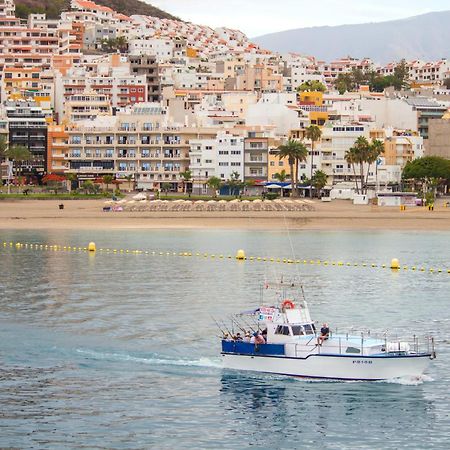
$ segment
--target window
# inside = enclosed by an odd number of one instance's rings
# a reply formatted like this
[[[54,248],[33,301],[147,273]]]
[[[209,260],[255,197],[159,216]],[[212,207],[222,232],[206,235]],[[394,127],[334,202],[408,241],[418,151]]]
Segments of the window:
[[[229,165],[228,162],[219,162],[219,166],[228,166]]]
[[[293,325],[292,327],[292,331],[294,336],[303,335],[305,335],[305,330],[303,326],[299,325]]]
[[[271,167],[275,166],[275,162],[274,161],[270,161],[270,165]]]
[[[289,336],[290,334],[290,327],[288,326],[278,325],[275,331],[275,334],[277,334]]]
[[[360,353],[360,349],[353,347],[347,347],[346,352],[347,353],[355,353],[359,354]]]

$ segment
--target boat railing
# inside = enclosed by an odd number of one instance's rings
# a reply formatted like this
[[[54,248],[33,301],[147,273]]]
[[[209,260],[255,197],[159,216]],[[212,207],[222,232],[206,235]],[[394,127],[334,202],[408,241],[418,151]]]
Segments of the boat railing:
[[[317,345],[315,339],[307,342],[309,343],[296,343],[287,345],[295,345],[295,355],[299,357],[317,350],[317,354],[326,353],[330,353],[342,355],[365,356],[372,354],[369,350],[371,346],[369,339],[374,339],[381,340],[385,343],[381,347],[381,353],[386,354],[429,354],[434,358],[436,354],[434,336],[428,336],[422,337],[415,335],[407,337],[391,336],[384,332],[378,339],[372,334],[365,336],[362,332],[359,334],[331,335],[325,346]],[[359,338],[356,344],[354,339],[356,335]]]

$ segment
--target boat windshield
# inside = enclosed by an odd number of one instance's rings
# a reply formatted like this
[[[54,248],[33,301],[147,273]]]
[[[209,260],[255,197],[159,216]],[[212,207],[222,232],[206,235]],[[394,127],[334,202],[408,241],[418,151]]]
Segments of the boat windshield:
[[[292,328],[293,335],[297,336],[302,335],[309,335],[314,334],[312,327],[308,324],[304,325],[293,325]]]

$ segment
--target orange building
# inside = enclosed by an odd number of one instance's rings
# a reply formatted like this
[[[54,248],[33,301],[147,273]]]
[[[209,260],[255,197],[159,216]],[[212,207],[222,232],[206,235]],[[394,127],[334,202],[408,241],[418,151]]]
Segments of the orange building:
[[[65,159],[68,149],[68,134],[64,125],[58,125],[52,124],[48,126],[47,151],[47,173],[51,173],[64,174],[65,170],[69,168],[69,164]]]

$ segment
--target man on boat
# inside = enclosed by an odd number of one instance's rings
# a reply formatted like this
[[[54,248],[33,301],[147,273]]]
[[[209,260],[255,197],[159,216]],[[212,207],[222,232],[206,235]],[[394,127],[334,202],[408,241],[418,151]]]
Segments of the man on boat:
[[[323,341],[328,339],[330,331],[327,323],[324,323],[320,331],[321,333],[321,334],[318,338],[318,343],[317,343],[319,346],[322,345]]]

